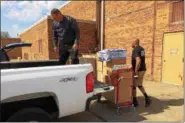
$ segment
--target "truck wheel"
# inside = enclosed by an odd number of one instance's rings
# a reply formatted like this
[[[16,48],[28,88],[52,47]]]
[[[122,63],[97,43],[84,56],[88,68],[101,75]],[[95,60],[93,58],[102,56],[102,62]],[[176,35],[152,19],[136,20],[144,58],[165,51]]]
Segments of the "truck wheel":
[[[11,116],[10,117],[8,120],[8,122],[51,122],[52,118],[51,117],[48,113],[43,110],[39,108],[25,108],[27,109],[22,109],[15,113]]]

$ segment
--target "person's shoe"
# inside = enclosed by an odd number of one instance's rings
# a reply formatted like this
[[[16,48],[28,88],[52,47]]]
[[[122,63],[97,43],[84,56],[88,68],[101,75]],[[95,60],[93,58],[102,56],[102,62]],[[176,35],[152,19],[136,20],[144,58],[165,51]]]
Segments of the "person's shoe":
[[[145,97],[145,107],[149,107],[151,105],[152,101],[148,96],[146,99]]]
[[[139,105],[137,99],[133,99],[133,103],[134,107],[138,107]]]

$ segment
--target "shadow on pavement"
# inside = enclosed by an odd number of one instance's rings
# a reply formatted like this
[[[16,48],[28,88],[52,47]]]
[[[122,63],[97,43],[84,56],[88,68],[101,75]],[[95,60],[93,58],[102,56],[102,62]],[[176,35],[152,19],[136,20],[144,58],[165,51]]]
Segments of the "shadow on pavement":
[[[54,122],[100,122],[102,121],[90,113],[88,112],[83,112],[81,113],[75,114],[70,116],[64,117],[60,119],[57,119],[59,120]]]
[[[138,97],[139,107],[137,109],[138,114],[142,114],[144,113],[145,115],[156,114],[163,112],[165,111],[163,110],[169,109],[170,106],[180,106],[184,105],[184,99],[167,99],[161,100],[160,98],[160,100],[154,97],[151,97],[152,103],[150,107],[146,108],[144,107],[145,105],[145,101],[144,97]]]
[[[141,121],[146,120],[146,118],[140,115],[135,111],[131,110],[127,110],[129,109],[127,108],[122,109],[122,113],[119,115],[116,114],[116,109],[115,105],[110,103],[111,102],[104,101],[103,103],[99,103],[95,102],[91,105],[91,111],[96,114],[107,120],[109,122],[137,122]]]
[[[101,120],[95,116],[93,114],[95,114],[98,116],[99,116],[109,122],[140,122],[148,119],[144,116],[155,114],[158,114],[163,112],[171,106],[180,106],[184,105],[184,99],[168,99],[160,100],[154,97],[151,97],[152,101],[151,107],[145,108],[145,101],[144,97],[140,96],[139,98],[138,96],[139,107],[134,111],[128,111],[126,108],[122,109],[122,111],[121,115],[117,115],[116,113],[116,109],[115,105],[107,101],[103,101],[102,103],[97,103],[96,101],[91,104],[90,111],[93,113],[92,115],[91,113],[87,112],[84,112],[80,113],[70,116],[60,119],[60,122],[100,122],[103,120]]]
[[[106,101],[103,101],[105,102],[98,104],[96,101],[93,105],[92,103],[91,109],[93,112],[99,115],[108,121],[117,122],[139,122],[145,120],[147,120],[145,116],[153,114],[157,114],[163,112],[164,112],[164,110],[169,108],[169,106],[180,106],[184,105],[184,99],[168,99],[160,100],[154,97],[151,97],[152,101],[151,107],[145,108],[145,101],[144,97],[138,97],[138,100],[140,104],[138,108],[136,108],[136,111],[131,111],[128,112],[127,110],[123,109],[123,113],[119,116],[120,115],[116,115],[116,109],[115,105],[112,104]]]

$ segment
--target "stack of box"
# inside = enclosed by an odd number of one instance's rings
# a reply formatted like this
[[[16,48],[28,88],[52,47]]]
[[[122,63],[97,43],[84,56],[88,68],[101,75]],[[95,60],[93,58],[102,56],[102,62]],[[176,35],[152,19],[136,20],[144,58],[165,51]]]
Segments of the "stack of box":
[[[96,61],[96,70],[97,76],[96,76],[98,81],[103,82],[104,82],[103,71],[103,62],[98,60],[97,58]]]
[[[97,76],[97,80],[101,82],[106,82],[109,69],[110,71],[114,65],[122,65],[126,64],[126,50],[104,50],[99,52],[98,51],[96,58]]]
[[[126,52],[124,51],[121,52],[125,52],[121,54],[125,57],[117,57],[111,58],[110,54],[111,54],[110,52],[106,53],[104,53],[103,59],[102,56],[98,52],[96,60],[97,66],[97,80],[101,82],[108,83],[114,85],[115,87],[114,91],[102,94],[108,100],[116,104],[123,105],[131,104],[132,102],[132,92],[133,78],[133,74],[131,65],[127,65],[126,62]],[[118,81],[120,77],[121,78],[120,81]],[[106,54],[108,55],[106,56],[105,54]]]
[[[130,65],[126,65],[127,64],[123,65],[116,65],[111,69],[108,70],[110,77],[111,84],[115,86],[115,87],[114,91],[103,94],[104,97],[108,100],[116,104],[123,105],[131,104],[132,102],[132,90],[133,80],[133,76],[132,67]],[[117,67],[117,68],[114,67],[118,66]]]
[[[107,80],[108,72],[111,71],[113,66],[116,65],[122,65],[126,64],[126,59],[112,59],[112,60],[107,62],[103,61],[103,62],[97,59],[96,64],[97,62],[97,80],[101,82],[105,82]]]

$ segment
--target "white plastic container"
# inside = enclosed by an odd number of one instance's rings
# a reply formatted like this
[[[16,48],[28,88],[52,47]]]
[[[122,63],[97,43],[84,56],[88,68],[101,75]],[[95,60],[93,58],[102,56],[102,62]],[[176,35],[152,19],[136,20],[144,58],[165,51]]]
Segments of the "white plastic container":
[[[101,61],[110,61],[112,59],[125,59],[127,55],[127,50],[123,49],[104,49],[106,50],[99,51],[98,54],[98,59]]]

